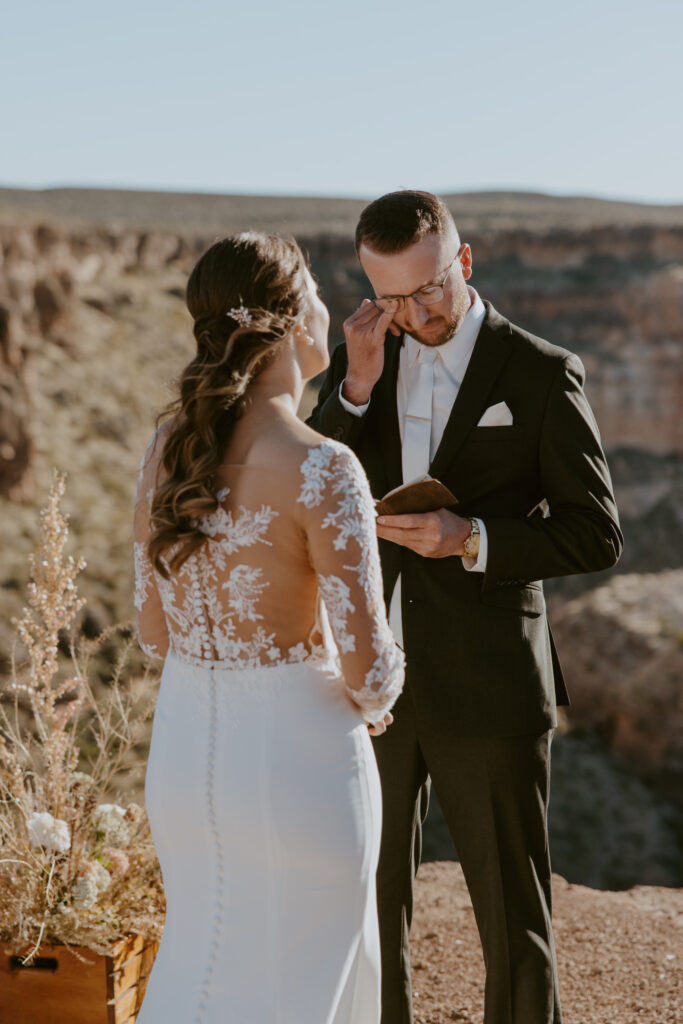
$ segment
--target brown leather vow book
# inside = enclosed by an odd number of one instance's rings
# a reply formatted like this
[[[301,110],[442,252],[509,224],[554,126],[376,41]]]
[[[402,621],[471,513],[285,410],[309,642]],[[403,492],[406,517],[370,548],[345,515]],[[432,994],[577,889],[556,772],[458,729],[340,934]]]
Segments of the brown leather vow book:
[[[426,476],[420,479],[408,482],[394,489],[375,502],[376,515],[393,515],[429,512],[457,504],[458,500],[446,486],[436,479]]]

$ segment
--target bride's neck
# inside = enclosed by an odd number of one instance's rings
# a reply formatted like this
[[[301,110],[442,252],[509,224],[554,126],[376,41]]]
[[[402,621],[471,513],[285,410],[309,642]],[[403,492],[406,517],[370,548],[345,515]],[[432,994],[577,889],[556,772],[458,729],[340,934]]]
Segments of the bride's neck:
[[[292,351],[285,350],[261,373],[249,384],[247,392],[249,399],[248,407],[250,411],[259,415],[267,411],[279,415],[283,414],[296,417],[305,384],[298,361]]]

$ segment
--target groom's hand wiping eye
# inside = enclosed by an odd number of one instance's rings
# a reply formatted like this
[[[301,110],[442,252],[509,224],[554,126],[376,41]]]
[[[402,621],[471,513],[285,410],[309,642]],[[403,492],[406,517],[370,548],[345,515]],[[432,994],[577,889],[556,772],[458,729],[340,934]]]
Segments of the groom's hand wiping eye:
[[[393,312],[382,312],[370,299],[364,299],[361,305],[343,324],[348,356],[348,367],[342,393],[346,399],[356,405],[361,405],[368,401],[372,390],[380,377],[384,366],[384,344],[387,330],[396,336],[400,335],[400,329],[393,321]]]

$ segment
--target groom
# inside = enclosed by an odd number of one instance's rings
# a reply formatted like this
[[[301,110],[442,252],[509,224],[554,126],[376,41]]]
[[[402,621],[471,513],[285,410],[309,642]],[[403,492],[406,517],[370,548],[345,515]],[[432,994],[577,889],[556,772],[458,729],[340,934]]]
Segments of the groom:
[[[486,963],[485,1024],[561,1024],[551,916],[551,876],[547,832],[550,742],[558,704],[569,703],[546,616],[542,579],[614,566],[623,543],[608,471],[595,420],[582,389],[585,371],[578,357],[512,325],[466,283],[472,275],[472,257],[443,201],[428,192],[402,191],[380,197],[363,211],[355,234],[359,260],[375,292],[344,324],[346,343],[335,350],[310,423],[317,431],[350,445],[364,465],[375,497],[427,473],[448,485],[459,504],[431,513],[381,517],[378,524],[386,601],[393,633],[407,655],[406,685],[393,710],[394,724],[373,740],[382,783],[383,829],[377,884],[382,954],[382,1024],[412,1024],[409,948],[413,878],[419,862],[421,830],[431,778],[459,856],[472,901]]]

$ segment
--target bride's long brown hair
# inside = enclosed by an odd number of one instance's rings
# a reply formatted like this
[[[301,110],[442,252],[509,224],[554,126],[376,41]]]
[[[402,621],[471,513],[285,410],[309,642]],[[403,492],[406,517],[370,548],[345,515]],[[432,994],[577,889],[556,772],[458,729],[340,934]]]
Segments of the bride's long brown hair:
[[[248,384],[268,365],[295,324],[308,310],[304,256],[295,241],[278,236],[251,232],[225,238],[211,246],[197,262],[188,280],[186,302],[194,321],[197,353],[181,374],[179,396],[161,415],[172,417],[165,437],[160,461],[161,481],[153,496],[148,551],[152,564],[166,578],[205,542],[199,523],[202,517],[215,511],[218,504],[213,477],[221,462],[231,428],[243,411]]]

